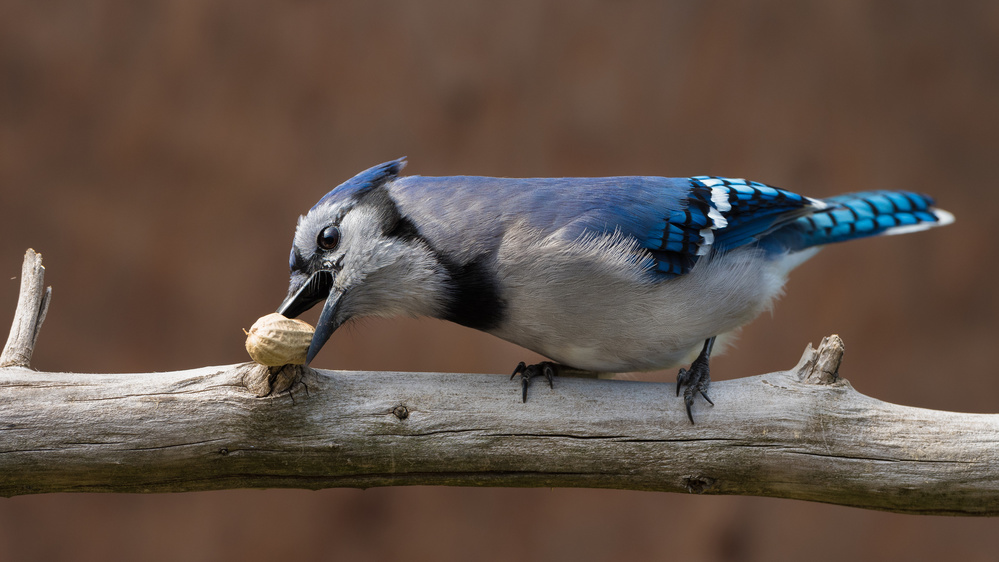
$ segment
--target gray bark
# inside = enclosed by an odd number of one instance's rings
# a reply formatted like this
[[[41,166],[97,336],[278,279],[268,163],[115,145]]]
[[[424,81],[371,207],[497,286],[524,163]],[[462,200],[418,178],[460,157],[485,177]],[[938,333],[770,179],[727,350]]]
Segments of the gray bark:
[[[51,297],[51,287],[44,288],[44,268],[41,263],[41,255],[28,248],[24,257],[19,297],[14,319],[8,339],[0,356],[0,367],[28,367]]]
[[[800,369],[716,383],[711,387],[715,408],[698,402],[692,426],[670,384],[567,378],[557,379],[555,390],[536,384],[526,405],[519,401],[518,384],[501,375],[298,371],[299,381],[289,390],[260,397],[248,387],[267,390],[268,369],[250,364],[175,372],[126,375],[42,373],[18,368],[0,370],[0,495],[72,491],[113,492],[164,492],[252,487],[324,488],[416,485],[591,487],[785,497],[904,512],[981,515],[999,514],[999,416],[942,412],[892,405],[859,394],[842,378],[823,384],[811,381],[813,352],[808,351]]]
[[[999,515],[999,415],[951,413],[893,405],[859,394],[837,372],[843,344],[835,335],[814,351],[809,347],[798,366],[791,370],[712,384],[713,408],[699,399],[695,406],[696,426],[690,423],[672,384],[576,378],[556,378],[554,389],[535,383],[526,404],[520,402],[519,382],[498,375],[321,371],[295,367],[271,368],[248,364],[146,374],[87,374],[35,372],[23,366],[0,369],[0,496],[55,492],[169,492],[256,487],[322,488],[415,485],[586,487],[783,497],[910,513],[980,515]]]

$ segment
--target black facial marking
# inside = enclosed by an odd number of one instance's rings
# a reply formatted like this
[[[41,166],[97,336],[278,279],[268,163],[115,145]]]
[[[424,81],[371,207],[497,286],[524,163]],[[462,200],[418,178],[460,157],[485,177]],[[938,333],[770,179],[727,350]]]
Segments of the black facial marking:
[[[419,239],[423,239],[413,222],[407,217],[399,217],[389,230],[385,232],[385,235],[389,237],[393,237],[408,241]]]
[[[458,264],[449,261],[437,252],[438,261],[447,269],[453,283],[453,296],[442,318],[464,326],[485,331],[497,327],[503,319],[505,304],[499,294],[498,286],[485,265],[485,258],[481,257],[464,264]]]
[[[417,241],[427,246],[447,271],[451,280],[451,298],[444,313],[441,318],[461,325],[480,330],[487,330],[497,327],[502,320],[505,304],[500,297],[496,282],[488,273],[488,268],[484,266],[485,256],[463,264],[456,263],[432,246],[423,236],[416,225],[407,217],[402,216],[393,202],[392,212],[397,214],[384,235],[408,241]]]

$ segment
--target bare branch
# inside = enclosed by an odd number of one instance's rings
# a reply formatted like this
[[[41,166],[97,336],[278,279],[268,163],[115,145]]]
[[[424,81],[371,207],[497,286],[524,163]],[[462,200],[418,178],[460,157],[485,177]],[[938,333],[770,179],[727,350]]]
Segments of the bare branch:
[[[11,341],[24,341],[14,367],[0,368],[0,496],[55,492],[167,492],[259,487],[317,488],[411,485],[586,487],[782,497],[901,512],[932,514],[999,515],[999,415],[950,413],[888,404],[857,393],[838,373],[843,347],[838,337],[827,338],[817,352],[809,347],[796,368],[787,371],[715,383],[711,392],[717,406],[695,403],[696,425],[691,425],[672,384],[562,377],[553,389],[536,384],[526,405],[520,401],[519,383],[499,375],[317,371],[300,367],[267,368],[253,363],[162,373],[130,374],[45,373],[25,369],[47,299],[37,299],[25,306],[40,319],[32,326],[15,320]]]
[[[28,248],[25,254],[22,269],[20,292],[16,311],[10,334],[0,357],[0,367],[28,367],[42,325],[46,316],[51,296],[51,287],[44,288],[44,268],[41,262],[41,255]]]
[[[258,398],[260,380],[272,378],[267,369],[253,364],[138,375],[89,375],[0,370],[0,495],[77,491],[110,492],[163,492],[255,487],[321,488],[414,485],[591,487],[784,497],[911,513],[999,515],[999,416],[941,412],[893,405],[860,395],[843,379],[822,385],[808,382],[816,352],[809,350],[796,370],[714,383],[715,407],[697,405],[697,425],[690,425],[670,383],[558,378],[554,391],[539,384],[527,404],[520,403],[517,383],[496,375],[319,371],[305,370],[291,391]]]

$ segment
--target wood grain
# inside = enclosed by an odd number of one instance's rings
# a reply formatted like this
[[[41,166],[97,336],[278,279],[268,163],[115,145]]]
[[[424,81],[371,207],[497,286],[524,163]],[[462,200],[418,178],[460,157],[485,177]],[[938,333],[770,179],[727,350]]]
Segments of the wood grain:
[[[521,402],[520,383],[504,375],[321,371],[299,366],[267,367],[254,363],[145,374],[89,374],[36,372],[27,367],[49,302],[40,256],[29,249],[25,257],[18,308],[0,368],[0,496],[58,492],[172,492],[242,488],[308,488],[422,485],[612,488],[655,491],[773,496],[908,513],[999,516],[999,415],[950,413],[889,404],[860,394],[838,375],[844,344],[836,335],[825,338],[816,351],[809,345],[798,365],[790,370],[712,384],[713,408],[699,399],[695,404],[696,426],[690,423],[672,384],[561,376],[553,389],[536,383],[526,404]]]
[[[51,287],[44,288],[44,268],[41,262],[41,255],[29,248],[26,252],[22,266],[22,272],[18,303],[8,339],[0,356],[0,367],[28,367],[39,333],[47,312],[51,296]]]
[[[910,513],[999,515],[999,416],[943,412],[893,405],[859,394],[842,378],[811,383],[822,354],[809,349],[796,369],[713,384],[714,408],[699,402],[695,407],[696,426],[689,423],[671,384],[571,378],[557,378],[555,389],[536,384],[526,405],[520,402],[517,382],[501,375],[299,370],[291,390],[259,397],[261,386],[275,379],[265,367],[249,364],[147,374],[90,374],[44,373],[15,368],[0,370],[0,496],[54,492],[170,492],[255,487],[319,488],[412,485],[586,487],[783,497]]]

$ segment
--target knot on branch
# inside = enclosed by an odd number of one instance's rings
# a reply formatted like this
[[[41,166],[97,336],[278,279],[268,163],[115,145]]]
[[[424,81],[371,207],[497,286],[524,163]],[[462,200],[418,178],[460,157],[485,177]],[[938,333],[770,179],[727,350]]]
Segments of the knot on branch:
[[[281,366],[267,366],[252,362],[242,364],[238,367],[241,373],[241,379],[244,386],[258,397],[264,397],[289,391],[298,383],[302,383],[304,377],[309,368],[303,365],[290,364]]]
[[[843,340],[837,335],[833,334],[822,339],[817,350],[809,344],[795,369],[801,382],[826,385],[836,383],[839,379],[838,371],[845,349]]]
[[[683,484],[687,491],[690,493],[702,494],[708,492],[714,485],[716,481],[715,479],[707,476],[699,475],[695,475],[693,476],[688,476],[683,479]]]

